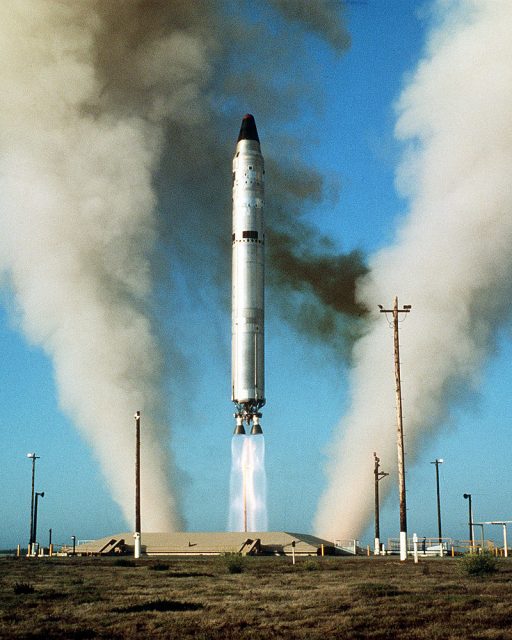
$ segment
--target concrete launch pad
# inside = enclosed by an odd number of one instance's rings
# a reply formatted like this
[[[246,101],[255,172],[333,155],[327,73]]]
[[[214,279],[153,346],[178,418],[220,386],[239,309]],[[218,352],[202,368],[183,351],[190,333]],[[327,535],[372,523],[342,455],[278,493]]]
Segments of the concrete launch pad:
[[[291,555],[294,548],[296,555],[307,556],[344,554],[343,550],[334,546],[333,542],[307,534],[284,532],[194,532],[150,533],[142,532],[142,554],[149,556],[168,555],[188,556],[193,555],[219,555],[232,552],[247,555]],[[134,545],[134,533],[127,532],[117,534],[96,540],[83,542],[76,546],[76,555],[103,555],[133,553]]]

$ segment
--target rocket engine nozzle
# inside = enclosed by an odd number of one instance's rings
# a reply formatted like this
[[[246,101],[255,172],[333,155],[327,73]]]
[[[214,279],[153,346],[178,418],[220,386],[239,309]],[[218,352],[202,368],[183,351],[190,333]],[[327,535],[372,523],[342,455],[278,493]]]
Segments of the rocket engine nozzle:
[[[250,435],[263,435],[263,432],[260,424],[258,423],[253,423],[252,429],[251,430]]]
[[[244,412],[239,414],[235,414],[236,423],[233,435],[247,435],[246,428],[251,427],[250,431],[250,435],[263,435],[262,427],[259,421],[261,417],[261,413],[248,413]]]
[[[253,426],[252,426],[250,434],[253,435],[262,435],[263,433],[261,426],[259,422],[259,418],[261,417],[261,414],[256,414],[254,415],[253,416]]]
[[[243,420],[241,416],[235,414],[236,422],[235,430],[233,435],[246,435],[246,432],[243,424]]]

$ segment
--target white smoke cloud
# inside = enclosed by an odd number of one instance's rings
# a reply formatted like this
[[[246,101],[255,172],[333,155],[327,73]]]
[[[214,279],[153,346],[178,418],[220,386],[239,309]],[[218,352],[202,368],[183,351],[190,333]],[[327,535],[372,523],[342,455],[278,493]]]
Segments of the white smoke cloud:
[[[512,182],[509,175],[512,164],[512,38],[512,3],[497,0],[440,0],[434,5],[436,22],[429,37],[426,53],[398,101],[397,137],[407,144],[397,175],[397,185],[410,200],[410,211],[400,228],[394,245],[377,253],[370,261],[370,273],[359,286],[359,300],[377,312],[376,304],[391,306],[395,294],[401,304],[412,304],[413,310],[401,328],[405,444],[409,462],[413,460],[420,437],[438,429],[458,391],[477,386],[480,365],[494,344],[497,327],[510,317],[512,254]],[[315,523],[317,533],[330,538],[354,537],[366,527],[373,508],[373,451],[377,451],[389,471],[396,468],[396,426],[392,350],[392,333],[384,319],[377,314],[368,334],[356,346],[351,382],[351,405],[332,446],[328,487],[320,502]],[[388,490],[397,491],[395,482],[387,484]]]
[[[134,3],[109,3],[114,16],[94,0],[75,2],[20,0],[0,5],[0,211],[2,230],[0,241],[0,267],[7,275],[18,305],[21,325],[27,336],[52,356],[61,407],[70,415],[94,449],[113,494],[128,522],[133,521],[134,445],[134,410],[142,410],[142,524],[144,530],[167,530],[182,526],[175,493],[169,486],[175,470],[168,450],[169,436],[161,394],[162,355],[147,312],[152,291],[150,256],[156,239],[154,212],[156,201],[151,179],[160,157],[164,119],[183,109],[188,120],[198,117],[197,89],[207,69],[203,40],[178,30],[135,51],[144,98],[140,103],[118,105],[109,92],[116,85],[98,71],[100,34],[109,33],[110,45],[115,51],[114,26],[123,25],[123,18],[138,22]],[[166,103],[162,94],[173,96]]]

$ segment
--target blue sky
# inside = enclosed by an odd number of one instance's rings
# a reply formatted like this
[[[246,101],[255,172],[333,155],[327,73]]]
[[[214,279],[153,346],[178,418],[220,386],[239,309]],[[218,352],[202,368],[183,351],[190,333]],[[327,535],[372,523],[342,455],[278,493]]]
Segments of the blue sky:
[[[394,103],[422,53],[429,24],[428,3],[370,0],[347,7],[347,22],[352,41],[350,50],[341,56],[332,53],[314,36],[304,37],[305,53],[314,66],[321,107],[312,111],[307,99],[295,122],[302,122],[300,152],[306,162],[340,186],[339,199],[311,208],[306,218],[342,250],[360,249],[367,255],[392,242],[397,223],[407,210],[407,203],[397,195],[394,180],[401,149],[394,137]],[[69,417],[59,408],[51,361],[38,346],[28,343],[16,321],[16,302],[5,289],[0,316],[0,333],[3,355],[0,371],[3,443],[0,458],[1,547],[27,542],[29,525],[31,464],[25,454],[34,451],[38,453],[36,490],[45,491],[39,514],[39,538],[43,543],[51,526],[55,542],[67,543],[72,535],[84,540],[127,529],[120,510],[111,497],[96,458]],[[347,408],[348,365],[335,357],[325,345],[307,342],[278,317],[267,316],[266,337],[267,404],[263,420],[267,460],[269,529],[310,532],[317,502],[325,486],[324,464],[331,438]],[[508,332],[501,332],[497,350],[482,370],[479,392],[456,407],[448,424],[440,425],[436,434],[425,438],[415,463],[407,467],[409,533],[436,536],[435,475],[430,461],[442,457],[446,462],[440,467],[444,533],[459,539],[467,536],[467,504],[461,494],[472,493],[475,520],[512,519],[509,479],[512,410],[507,383],[512,353]],[[187,295],[187,280],[179,294],[179,324],[170,312],[162,321],[168,331],[176,331],[187,346],[187,358],[193,365],[194,395],[209,398],[207,405],[191,402],[184,387],[169,385],[169,403],[173,420],[171,445],[183,477],[180,490],[189,530],[224,530],[227,524],[231,433],[233,427],[229,371],[230,318],[214,290],[204,291],[201,302]],[[382,505],[381,533],[383,538],[398,536],[397,492],[395,487]],[[266,118],[259,119],[257,105],[249,105],[258,125],[263,153],[273,145],[266,137]],[[393,395],[392,338],[389,334],[389,388]],[[233,121],[232,141],[234,146],[240,122]],[[367,543],[372,537],[371,525],[361,538]],[[407,431],[407,398],[404,398],[405,427]],[[131,425],[133,408],[129,408],[126,422]],[[265,215],[273,216],[270,204]]]

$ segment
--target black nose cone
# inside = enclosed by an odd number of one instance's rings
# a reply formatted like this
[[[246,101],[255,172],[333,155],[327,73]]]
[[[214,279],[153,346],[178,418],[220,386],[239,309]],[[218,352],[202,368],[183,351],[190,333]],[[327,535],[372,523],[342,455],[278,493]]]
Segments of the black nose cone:
[[[259,142],[258,134],[254,118],[251,114],[246,114],[243,118],[237,142],[244,140],[254,140]]]

